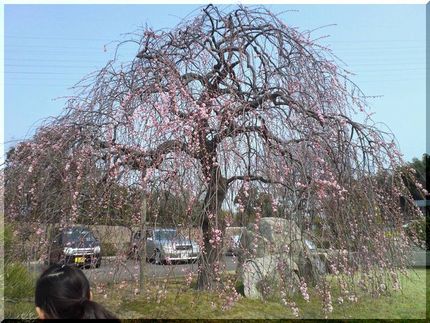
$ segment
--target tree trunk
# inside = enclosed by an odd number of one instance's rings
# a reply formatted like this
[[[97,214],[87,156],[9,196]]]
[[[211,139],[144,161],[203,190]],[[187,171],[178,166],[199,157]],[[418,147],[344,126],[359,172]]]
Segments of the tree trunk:
[[[146,229],[147,207],[147,198],[145,190],[143,188],[142,197],[141,213],[140,232],[140,245],[138,251],[139,259],[139,285],[140,293],[143,293],[145,288],[146,264]]]
[[[215,286],[215,278],[214,264],[220,260],[221,252],[221,244],[215,246],[209,242],[212,238],[212,229],[221,229],[222,226],[218,217],[219,212],[226,195],[227,189],[227,180],[221,176],[219,168],[218,166],[212,174],[213,174],[205,197],[201,226],[203,236],[204,250],[199,260],[198,290],[204,290],[213,289]],[[208,217],[212,214],[213,218]]]

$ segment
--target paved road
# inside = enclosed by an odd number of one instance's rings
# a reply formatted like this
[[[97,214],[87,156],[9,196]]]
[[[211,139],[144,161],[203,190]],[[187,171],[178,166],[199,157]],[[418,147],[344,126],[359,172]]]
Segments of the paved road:
[[[88,269],[84,269],[84,272],[91,282],[117,282],[138,280],[139,276],[139,263],[134,260],[119,261],[118,259],[105,260],[102,260],[101,268]],[[146,270],[148,278],[178,277],[187,276],[190,272],[197,273],[197,263],[177,263],[169,265],[158,265],[147,263]],[[224,258],[225,270],[234,271],[237,265],[237,259],[227,256]],[[47,267],[39,264],[34,264],[30,267],[39,274],[42,270]]]

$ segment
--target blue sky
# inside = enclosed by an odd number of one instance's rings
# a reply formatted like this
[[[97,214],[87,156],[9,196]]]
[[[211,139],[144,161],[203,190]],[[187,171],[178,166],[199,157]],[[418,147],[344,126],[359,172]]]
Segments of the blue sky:
[[[50,116],[60,115],[64,105],[64,97],[72,94],[71,87],[87,74],[100,68],[113,56],[114,45],[109,42],[124,39],[123,34],[133,32],[146,25],[156,29],[173,27],[189,14],[198,9],[197,5],[6,5],[4,9],[5,26],[4,33],[5,56],[4,60],[5,126],[4,130],[5,150],[19,141],[30,137],[43,120]],[[282,14],[282,19],[289,25],[303,31],[334,24],[313,32],[314,37],[329,35],[320,42],[329,46],[339,58],[347,64],[343,66],[357,75],[352,78],[368,96],[379,96],[369,101],[374,120],[386,124],[395,135],[406,160],[421,156],[426,151],[425,60],[425,5],[265,5],[273,11],[299,10]],[[120,60],[130,61],[136,52],[126,50],[121,52]]]

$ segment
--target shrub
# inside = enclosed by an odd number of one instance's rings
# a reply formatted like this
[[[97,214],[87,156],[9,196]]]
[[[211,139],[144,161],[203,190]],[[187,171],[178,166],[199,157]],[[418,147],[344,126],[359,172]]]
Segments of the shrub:
[[[412,221],[406,226],[405,230],[408,235],[416,245],[424,249],[430,250],[428,245],[426,245],[426,228],[428,231],[429,227],[429,223],[427,223],[426,218],[423,217],[423,218]]]
[[[9,261],[12,259],[13,251],[12,253],[13,241],[13,230],[10,224],[6,224],[4,225],[3,238],[2,236],[4,243],[4,258],[5,262]]]
[[[4,313],[6,318],[21,319],[27,319],[36,318],[36,314],[34,308],[35,277],[23,264],[19,263],[18,258],[14,252],[16,243],[13,233],[13,229],[11,225],[7,224],[4,228],[4,261],[4,276],[2,277],[4,280]]]
[[[242,294],[240,295],[245,296],[244,289],[244,284],[242,280],[237,280],[235,285],[235,289],[237,293]]]
[[[24,261],[29,258],[27,257],[28,251],[25,246],[29,244],[32,245],[31,242],[28,242],[28,233],[24,236],[21,235],[19,240],[15,235],[15,230],[19,230],[21,232],[22,228],[20,223],[15,222],[13,223],[6,223],[4,226],[3,236],[4,242],[4,257],[5,263],[10,261],[17,262]]]
[[[16,240],[13,234],[13,229],[11,225],[7,224],[4,228],[4,246],[5,250],[4,263],[4,292],[5,300],[9,300],[11,301],[34,296],[35,277],[33,276],[25,266],[18,261],[13,251],[16,244]]]
[[[28,270],[23,264],[10,262],[5,265],[5,287],[4,291],[5,299],[16,300],[22,298],[29,297],[33,297],[34,295],[35,278]]]

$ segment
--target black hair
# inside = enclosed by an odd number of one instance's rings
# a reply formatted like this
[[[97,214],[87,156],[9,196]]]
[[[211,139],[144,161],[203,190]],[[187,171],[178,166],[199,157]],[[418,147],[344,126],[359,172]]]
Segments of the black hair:
[[[117,317],[99,304],[90,300],[90,284],[84,273],[78,268],[65,265],[52,265],[42,273],[36,284],[35,301],[36,306],[43,310],[47,319],[115,319],[119,321]]]

